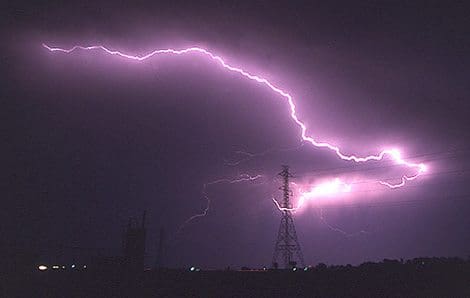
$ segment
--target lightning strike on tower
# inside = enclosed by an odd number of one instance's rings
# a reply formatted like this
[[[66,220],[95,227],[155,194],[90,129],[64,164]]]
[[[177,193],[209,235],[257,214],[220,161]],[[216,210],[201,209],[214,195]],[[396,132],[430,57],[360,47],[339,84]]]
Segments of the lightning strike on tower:
[[[283,183],[280,188],[283,193],[282,203],[280,205],[281,209],[281,221],[274,250],[273,259],[272,263],[274,268],[277,269],[279,265],[279,261],[283,262],[283,268],[287,269],[295,267],[299,264],[303,267],[305,265],[300,245],[298,241],[291,210],[293,206],[290,200],[292,193],[289,187],[289,178],[293,176],[289,172],[289,166],[283,166],[283,170],[279,174],[283,181]]]

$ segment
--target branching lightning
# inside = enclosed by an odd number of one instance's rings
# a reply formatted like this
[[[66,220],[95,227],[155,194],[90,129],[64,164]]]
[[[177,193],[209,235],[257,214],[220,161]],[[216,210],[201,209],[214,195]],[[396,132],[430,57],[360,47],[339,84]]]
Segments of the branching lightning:
[[[325,148],[335,153],[340,159],[357,163],[362,163],[370,161],[380,161],[387,158],[393,161],[396,165],[400,165],[412,170],[414,174],[402,174],[400,182],[395,184],[384,181],[378,181],[380,184],[392,189],[403,187],[407,182],[417,178],[426,171],[426,166],[422,163],[415,163],[407,161],[402,158],[400,151],[393,149],[385,149],[374,155],[363,156],[351,155],[346,154],[337,146],[317,140],[312,136],[307,133],[307,127],[305,123],[299,119],[293,97],[287,92],[276,86],[265,78],[251,73],[240,67],[233,66],[227,63],[219,56],[203,48],[197,47],[191,47],[183,49],[158,49],[141,56],[128,54],[115,50],[109,49],[102,45],[86,46],[75,46],[68,49],[57,47],[52,47],[43,43],[43,47],[52,52],[60,52],[68,54],[78,50],[88,51],[97,50],[112,55],[135,61],[143,61],[157,55],[187,55],[192,54],[204,56],[219,65],[226,70],[237,74],[249,80],[268,88],[288,102],[290,116],[299,129],[302,143],[306,142],[318,148]],[[306,201],[316,197],[335,194],[345,193],[351,191],[351,186],[337,178],[332,181],[314,186],[305,191],[299,190],[300,195],[296,206],[288,210],[294,211],[303,206]],[[220,179],[204,184],[202,192],[202,196],[207,202],[206,208],[200,213],[192,216],[185,221],[179,229],[180,230],[191,221],[197,218],[207,215],[210,207],[211,201],[207,194],[207,188],[212,185],[222,183],[229,183],[229,184],[254,181],[262,177],[261,175],[252,176],[244,174],[234,179]],[[244,157],[236,161],[227,162],[228,165],[234,166],[239,164],[252,158],[266,154],[273,150],[268,150],[260,153],[252,153],[241,151],[235,152]],[[349,236],[346,232],[327,223],[321,211],[320,218],[323,223],[333,230]],[[280,211],[286,211],[273,197],[274,202]],[[366,233],[364,230],[359,233]]]
[[[327,227],[332,231],[339,233],[346,237],[352,237],[357,236],[363,234],[369,234],[370,232],[363,230],[357,231],[359,232],[349,233],[338,227],[336,227],[330,224],[325,218],[323,214],[323,210],[321,207],[319,210],[319,218],[323,224]]]
[[[224,160],[225,165],[230,166],[236,166],[242,163],[250,160],[257,157],[264,156],[270,153],[275,152],[282,152],[287,151],[296,150],[300,148],[304,145],[304,142],[301,142],[300,145],[294,147],[284,148],[272,148],[265,150],[261,152],[254,153],[241,150],[238,150],[234,152],[236,155],[243,156],[243,157],[237,160]]]
[[[241,174],[237,177],[232,179],[225,178],[219,179],[203,184],[202,197],[207,201],[206,206],[202,212],[194,215],[190,217],[179,227],[178,232],[184,228],[188,224],[192,221],[197,218],[206,216],[210,208],[211,201],[207,193],[207,188],[212,185],[224,183],[230,184],[234,184],[244,182],[252,182],[257,180],[263,177],[263,175],[259,174],[252,176],[248,174]]]
[[[318,148],[326,148],[334,152],[340,159],[357,163],[371,161],[379,161],[388,156],[398,165],[402,165],[412,169],[415,171],[413,175],[403,175],[399,184],[393,184],[383,181],[378,182],[392,189],[401,187],[405,185],[407,181],[413,180],[426,171],[426,166],[421,163],[417,163],[409,162],[403,159],[399,151],[395,149],[384,149],[378,154],[361,157],[354,155],[348,155],[342,152],[338,146],[316,140],[311,136],[307,134],[307,126],[297,117],[296,106],[292,96],[287,92],[276,86],[266,79],[257,75],[252,74],[242,68],[233,66],[225,62],[222,58],[203,48],[197,47],[191,47],[179,50],[173,49],[158,49],[141,56],[128,54],[115,50],[109,49],[102,45],[86,46],[75,46],[69,49],[57,47],[53,47],[43,44],[43,47],[52,52],[56,52],[71,53],[77,50],[100,50],[108,54],[113,55],[132,60],[141,61],[145,60],[157,55],[175,55],[198,54],[203,55],[217,63],[227,70],[238,74],[250,80],[258,83],[267,87],[282,97],[286,100],[290,109],[290,115],[293,121],[296,123],[300,130],[301,139]]]

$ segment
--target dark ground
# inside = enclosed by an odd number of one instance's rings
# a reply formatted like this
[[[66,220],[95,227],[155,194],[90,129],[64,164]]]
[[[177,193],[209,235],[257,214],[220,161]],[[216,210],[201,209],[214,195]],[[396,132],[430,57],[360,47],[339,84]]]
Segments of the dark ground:
[[[60,270],[44,272],[36,271],[14,279],[4,290],[2,297],[470,297],[470,262],[457,259],[434,259],[422,258],[404,262],[389,260],[379,263],[365,263],[357,267],[349,266],[326,266],[320,265],[305,272],[300,269],[295,272],[282,270],[250,271],[207,271],[193,272],[182,270],[146,271],[139,275],[131,276],[116,271],[96,272],[90,269],[84,270]]]

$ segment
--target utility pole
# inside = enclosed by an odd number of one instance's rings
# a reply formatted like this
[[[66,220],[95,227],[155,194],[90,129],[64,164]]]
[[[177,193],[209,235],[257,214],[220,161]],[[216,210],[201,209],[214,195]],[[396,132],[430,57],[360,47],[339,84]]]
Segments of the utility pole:
[[[291,210],[293,206],[290,200],[292,193],[289,187],[289,178],[293,176],[289,172],[289,166],[284,165],[281,172],[278,174],[282,179],[283,183],[280,189],[283,193],[283,199],[280,206],[283,210],[282,211],[281,220],[273,256],[273,266],[276,270],[280,264],[278,262],[282,260],[284,269],[296,267],[298,263],[302,266],[305,266],[300,245],[298,241]]]

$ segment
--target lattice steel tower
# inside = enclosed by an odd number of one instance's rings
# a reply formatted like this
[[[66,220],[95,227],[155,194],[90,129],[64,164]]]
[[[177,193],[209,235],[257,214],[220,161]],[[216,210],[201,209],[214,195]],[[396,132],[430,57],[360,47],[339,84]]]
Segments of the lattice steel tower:
[[[296,267],[298,263],[302,266],[305,266],[300,245],[298,241],[293,219],[292,215],[292,211],[284,209],[282,215],[275,247],[273,257],[273,266],[276,270],[279,265],[278,261],[282,261],[285,269]],[[280,188],[283,192],[283,200],[278,204],[283,208],[291,209],[293,206],[290,200],[292,193],[289,187],[289,178],[293,176],[289,172],[289,166],[284,165],[282,170],[278,175],[283,178],[283,183]]]

